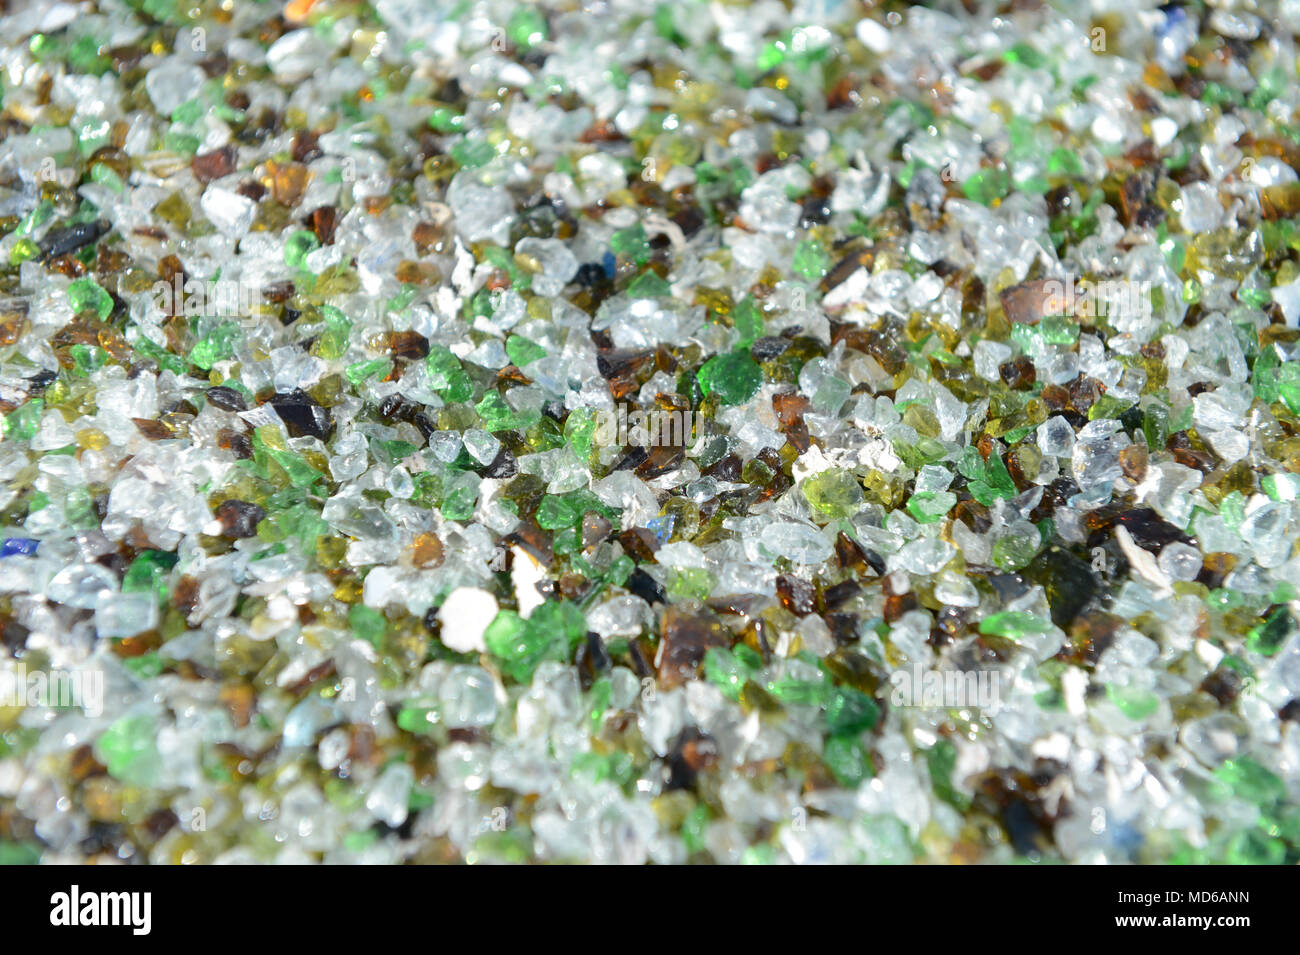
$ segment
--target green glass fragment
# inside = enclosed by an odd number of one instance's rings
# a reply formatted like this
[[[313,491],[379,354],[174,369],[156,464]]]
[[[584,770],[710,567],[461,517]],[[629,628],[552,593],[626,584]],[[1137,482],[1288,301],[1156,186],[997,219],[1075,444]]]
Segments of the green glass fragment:
[[[586,407],[572,409],[565,421],[564,432],[565,439],[580,460],[585,460],[589,457],[598,425],[597,415],[594,409]]]
[[[956,495],[947,491],[939,492],[922,492],[912,495],[907,505],[907,510],[918,523],[927,524],[942,520],[957,503]]]
[[[211,370],[217,363],[233,356],[236,348],[243,338],[238,323],[228,322],[217,326],[200,339],[190,353],[189,361],[203,370]]]
[[[511,335],[506,342],[506,352],[510,359],[516,366],[521,368],[530,363],[546,356],[547,352],[543,347],[532,341],[519,335]]]
[[[651,253],[648,238],[642,225],[638,222],[636,225],[616,231],[611,238],[610,243],[611,250],[617,255],[624,256],[640,265],[649,261]]]
[[[507,34],[514,45],[521,50],[528,50],[545,40],[549,34],[547,21],[544,13],[536,7],[529,5],[520,5],[512,15],[508,23]]]
[[[44,411],[44,400],[40,398],[34,398],[8,414],[4,420],[3,437],[9,440],[28,441],[34,437],[39,427],[40,421]]]
[[[672,293],[671,287],[668,282],[652,271],[645,271],[630,283],[626,291],[630,297],[640,299],[649,299],[669,297]]]
[[[716,686],[732,700],[739,700],[742,688],[750,680],[755,678],[761,666],[761,659],[756,666],[729,650],[718,647],[708,649],[704,659],[703,670],[705,678]]]
[[[1247,636],[1247,649],[1265,656],[1271,656],[1279,650],[1287,637],[1295,627],[1294,619],[1286,607],[1280,605],[1264,622],[1252,628]]]
[[[979,625],[980,634],[1002,636],[1017,640],[1030,635],[1049,632],[1052,628],[1051,622],[1030,614],[1018,611],[1001,611],[984,618]]]
[[[862,487],[853,473],[842,469],[830,468],[810,476],[800,485],[802,492],[809,503],[829,520],[847,519],[856,513],[865,501]]]
[[[857,734],[874,727],[879,718],[880,710],[874,700],[862,692],[849,687],[836,687],[832,694],[826,708],[826,721],[829,732],[833,734]]]
[[[984,205],[989,205],[1009,194],[1011,182],[1007,171],[999,167],[991,167],[982,170],[967,179],[962,188],[967,198]]]
[[[1280,840],[1271,837],[1263,831],[1257,828],[1238,833],[1230,839],[1224,853],[1224,862],[1233,865],[1281,865],[1286,859],[1286,845]]]
[[[583,515],[566,496],[547,495],[542,501],[538,509],[536,518],[538,525],[544,529],[552,530],[571,527],[581,519]]]
[[[38,843],[31,841],[20,841],[0,840],[0,866],[15,866],[36,865],[40,863],[43,847]]]
[[[376,610],[361,604],[354,604],[349,609],[348,617],[349,625],[356,636],[368,642],[378,648],[387,629],[387,621],[383,614]]]
[[[68,288],[68,299],[74,313],[78,314],[88,310],[94,312],[101,321],[107,319],[113,308],[113,298],[92,279],[84,278],[73,281]]]
[[[112,777],[130,785],[147,786],[153,782],[162,766],[162,760],[156,746],[157,726],[152,718],[143,714],[129,714],[118,719],[102,733],[94,745],[95,757],[105,766]]]
[[[393,365],[392,360],[388,358],[377,358],[355,363],[347,367],[345,374],[349,382],[356,386],[371,378],[382,378],[388,375]]]
[[[494,432],[514,429],[521,426],[523,419],[506,402],[503,396],[498,391],[488,391],[475,407],[476,411],[482,419],[486,430]]]
[[[139,592],[153,592],[161,600],[166,600],[168,592],[166,578],[172,567],[176,565],[178,558],[176,554],[157,550],[148,549],[143,551],[134,559],[123,577],[122,592],[126,593]]]
[[[483,637],[488,652],[498,660],[502,673],[517,682],[528,683],[538,665],[546,660],[571,661],[573,651],[586,635],[586,620],[581,610],[570,602],[546,601],[526,619],[514,611],[502,610],[488,627]]]
[[[697,374],[698,383],[706,397],[716,393],[720,402],[725,405],[737,405],[748,401],[757,391],[763,380],[762,369],[747,352],[742,350],[716,356],[703,364]]]
[[[955,788],[952,778],[957,759],[957,751],[955,745],[948,739],[940,739],[926,753],[926,759],[934,792],[937,797],[962,812],[968,809],[971,802],[970,797]]]
[[[426,366],[432,386],[444,400],[450,403],[466,402],[473,397],[473,383],[454,354],[446,346],[432,345],[426,360]]]
[[[284,260],[289,267],[295,269],[304,269],[306,257],[320,247],[320,242],[315,233],[309,230],[304,229],[296,231],[289,236],[285,243]]]
[[[869,755],[859,739],[852,735],[831,736],[827,741],[823,758],[835,779],[843,786],[855,787],[864,781],[873,777],[874,771]]]
[[[1127,718],[1134,720],[1141,720],[1153,714],[1159,707],[1160,699],[1154,692],[1137,687],[1113,685],[1108,683],[1106,687],[1107,696]]]

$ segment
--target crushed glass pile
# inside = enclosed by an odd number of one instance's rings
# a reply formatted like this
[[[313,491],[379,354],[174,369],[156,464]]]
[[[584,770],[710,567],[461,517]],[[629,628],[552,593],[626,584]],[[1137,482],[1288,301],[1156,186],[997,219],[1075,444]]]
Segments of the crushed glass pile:
[[[0,21],[0,861],[326,862],[1276,862],[1300,860],[1300,557],[1296,549],[1300,464],[1300,3],[1010,2],[935,3],[512,0],[32,1]]]

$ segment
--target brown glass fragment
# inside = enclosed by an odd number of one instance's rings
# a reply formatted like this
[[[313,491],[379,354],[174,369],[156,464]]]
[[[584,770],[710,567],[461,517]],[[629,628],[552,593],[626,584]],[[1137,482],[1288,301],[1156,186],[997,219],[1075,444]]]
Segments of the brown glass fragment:
[[[331,205],[325,205],[317,208],[304,219],[304,223],[316,236],[321,245],[333,245],[338,216],[336,208]]]
[[[1020,355],[1014,359],[1004,363],[999,368],[999,374],[1002,380],[1006,385],[1014,390],[1027,390],[1035,385],[1036,377],[1036,370],[1033,362],[1027,355]]]
[[[622,545],[625,552],[635,560],[639,562],[653,561],[655,553],[661,546],[657,537],[649,529],[642,527],[635,527],[622,532],[619,536],[619,541]]]
[[[998,295],[1009,322],[1023,324],[1036,324],[1046,316],[1072,314],[1070,304],[1072,289],[1068,288],[1066,280],[1045,278],[1025,282],[1005,289]]]
[[[237,147],[230,145],[202,154],[196,155],[191,162],[191,168],[196,178],[202,183],[206,184],[229,175],[234,172],[237,166]]]
[[[657,666],[660,685],[666,690],[694,679],[709,647],[729,647],[730,641],[727,632],[718,619],[707,611],[693,612],[682,605],[670,605],[663,613],[661,623],[662,640],[658,655]]]
[[[593,547],[608,537],[613,527],[612,523],[601,515],[594,512],[588,512],[583,517],[581,529],[583,546],[587,548]]]
[[[217,508],[215,513],[222,526],[222,536],[237,539],[249,538],[256,535],[257,524],[267,516],[263,507],[250,502],[230,499],[221,503]]]
[[[816,611],[816,592],[812,584],[793,576],[782,574],[777,577],[776,583],[777,595],[782,605],[787,609],[800,616],[805,616]]]

